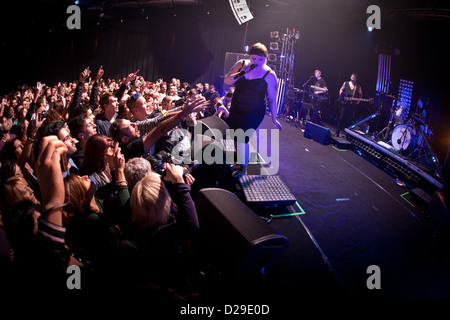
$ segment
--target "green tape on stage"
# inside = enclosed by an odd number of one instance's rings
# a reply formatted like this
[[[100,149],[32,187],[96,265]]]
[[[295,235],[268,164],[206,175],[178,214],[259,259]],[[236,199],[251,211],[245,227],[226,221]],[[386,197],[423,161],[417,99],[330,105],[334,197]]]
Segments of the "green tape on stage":
[[[307,213],[303,210],[303,209],[296,200],[295,204],[299,210],[299,212],[290,213],[282,214],[278,214],[272,215],[273,218],[286,217],[299,215]]]
[[[405,195],[409,194],[409,192],[407,192],[405,193],[401,195],[400,195],[403,199],[404,200],[410,205],[413,207],[415,207],[413,203],[412,203],[408,200],[405,198]]]

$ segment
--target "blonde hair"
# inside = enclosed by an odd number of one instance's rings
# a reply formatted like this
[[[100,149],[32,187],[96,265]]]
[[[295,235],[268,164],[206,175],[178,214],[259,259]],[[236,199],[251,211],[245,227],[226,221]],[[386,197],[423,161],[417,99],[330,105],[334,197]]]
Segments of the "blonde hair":
[[[131,194],[130,203],[132,211],[132,222],[139,228],[147,226],[161,225],[167,223],[171,215],[170,213],[171,201],[170,195],[166,188],[164,183],[161,179],[160,175],[154,172],[150,172],[145,175],[143,179],[138,182],[133,189]]]
[[[65,190],[65,203],[68,204],[64,207],[63,214],[63,222],[67,225],[71,223],[74,218],[77,214],[84,214],[85,210],[85,205],[86,191],[82,183],[80,176],[72,173],[64,178]]]
[[[12,206],[13,205],[18,202],[23,200],[24,198],[24,191],[27,186],[28,188],[28,184],[24,177],[19,175],[15,175],[7,179],[7,180],[4,187],[5,198],[8,204]]]

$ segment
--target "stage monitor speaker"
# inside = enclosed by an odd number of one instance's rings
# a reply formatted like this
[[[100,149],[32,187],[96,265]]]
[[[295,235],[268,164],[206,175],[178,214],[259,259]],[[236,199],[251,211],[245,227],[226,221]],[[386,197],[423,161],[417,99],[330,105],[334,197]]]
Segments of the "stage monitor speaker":
[[[202,136],[206,131],[211,130],[211,132],[215,133],[216,132],[211,129],[219,130],[222,134],[221,138],[224,139],[226,138],[226,132],[229,127],[227,123],[223,120],[220,118],[216,116],[212,116],[197,120],[197,125],[195,126],[202,126],[201,131]],[[194,132],[199,131],[198,128],[195,128]]]
[[[284,236],[278,233],[261,218],[245,205],[234,193],[218,188],[207,188],[201,190],[195,198],[200,227],[199,231],[201,243],[206,249],[207,256],[212,258],[222,268],[224,272],[240,281],[245,281],[261,273],[263,269],[276,263],[289,246],[289,240]]]
[[[330,144],[331,140],[331,134],[330,129],[311,122],[307,121],[305,125],[304,137],[311,139],[324,145],[326,145]]]
[[[252,19],[253,19],[253,16],[245,0],[230,0],[229,3],[230,1],[231,8],[235,16],[235,17],[240,25],[247,22]]]
[[[447,205],[444,197],[441,192],[436,191],[433,195],[429,203],[426,211],[426,215],[429,220],[430,226],[434,235],[440,238],[450,239],[450,210]]]

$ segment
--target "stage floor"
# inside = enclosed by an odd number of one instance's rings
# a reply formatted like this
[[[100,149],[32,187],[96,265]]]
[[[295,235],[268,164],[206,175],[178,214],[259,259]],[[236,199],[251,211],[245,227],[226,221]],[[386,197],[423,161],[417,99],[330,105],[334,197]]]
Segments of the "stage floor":
[[[270,226],[290,240],[290,246],[278,262],[259,277],[251,282],[228,288],[224,287],[223,292],[233,291],[233,298],[240,297],[245,301],[263,303],[310,300],[329,301],[333,300],[408,299],[450,299],[450,256],[448,247],[434,237],[424,208],[412,198],[409,189],[396,184],[395,178],[352,150],[341,149],[331,144],[325,145],[304,137],[300,127],[281,119],[283,127],[279,141],[279,175],[297,199],[301,214],[275,218],[270,221]],[[374,265],[380,272],[380,289],[369,289],[367,284]],[[275,128],[267,115],[259,129],[270,129]]]

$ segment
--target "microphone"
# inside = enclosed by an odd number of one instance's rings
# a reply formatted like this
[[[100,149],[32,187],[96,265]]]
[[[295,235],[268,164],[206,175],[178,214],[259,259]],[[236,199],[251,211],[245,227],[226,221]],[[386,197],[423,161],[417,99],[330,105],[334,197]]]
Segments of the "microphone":
[[[237,75],[235,75],[233,79],[236,80],[243,76],[246,73],[245,70],[240,71]],[[252,64],[250,66],[250,70],[248,71],[254,70],[252,69],[256,68],[257,65]]]

